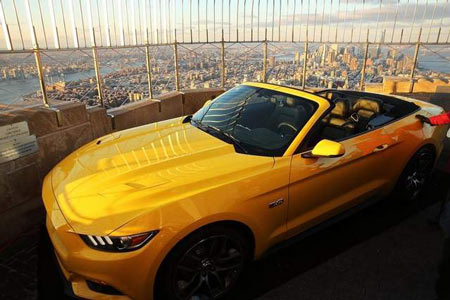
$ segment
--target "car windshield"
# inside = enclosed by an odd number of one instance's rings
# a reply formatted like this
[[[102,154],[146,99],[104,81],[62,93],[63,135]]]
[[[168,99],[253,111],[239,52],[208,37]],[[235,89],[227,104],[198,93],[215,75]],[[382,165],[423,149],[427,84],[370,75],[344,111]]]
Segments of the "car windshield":
[[[312,101],[299,97],[272,90],[242,85],[232,89],[218,97],[210,104],[199,110],[192,118],[191,123],[201,129],[223,140],[234,144],[237,151],[256,155],[273,156],[282,156],[297,134],[312,116],[317,108],[317,104]]]

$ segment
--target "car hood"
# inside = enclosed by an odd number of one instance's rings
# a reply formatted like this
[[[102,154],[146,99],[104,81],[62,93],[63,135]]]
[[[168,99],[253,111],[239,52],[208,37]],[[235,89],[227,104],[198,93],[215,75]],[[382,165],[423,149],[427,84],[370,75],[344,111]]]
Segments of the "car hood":
[[[188,123],[182,123],[183,117],[111,134],[85,145],[67,157],[51,171],[51,181],[55,197],[64,216],[75,232],[94,235],[108,234],[129,221],[150,210],[155,209],[166,203],[185,198],[237,178],[248,170],[257,167],[272,168],[273,158],[247,155],[236,153],[233,146],[204,132]]]

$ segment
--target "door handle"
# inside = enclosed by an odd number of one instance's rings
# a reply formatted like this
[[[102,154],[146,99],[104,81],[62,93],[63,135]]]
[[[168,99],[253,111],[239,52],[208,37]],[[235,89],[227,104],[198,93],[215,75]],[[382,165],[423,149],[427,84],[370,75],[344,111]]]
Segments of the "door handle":
[[[376,152],[380,152],[385,150],[390,146],[387,144],[384,144],[380,145],[373,149],[374,154]]]

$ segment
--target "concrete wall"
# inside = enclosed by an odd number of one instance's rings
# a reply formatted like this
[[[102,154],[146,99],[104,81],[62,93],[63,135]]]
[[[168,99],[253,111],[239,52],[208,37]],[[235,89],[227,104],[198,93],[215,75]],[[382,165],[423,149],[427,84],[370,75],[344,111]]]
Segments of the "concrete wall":
[[[39,147],[39,152],[18,159],[0,164],[0,245],[15,237],[42,222],[45,216],[40,197],[42,180],[49,171],[61,160],[70,153],[90,141],[111,132],[125,129],[193,113],[199,109],[206,100],[212,99],[223,93],[223,89],[200,89],[166,94],[154,100],[147,100],[127,105],[107,111],[101,107],[86,108],[84,104],[69,102],[55,102],[50,109],[38,104],[0,107],[0,126],[27,120],[31,135],[36,135]]]
[[[382,93],[409,93],[410,86],[411,84],[409,78],[399,77],[383,77],[383,83],[369,83],[365,84],[365,90],[369,92]],[[415,81],[413,93],[450,93],[450,82],[447,82],[440,79],[428,79],[422,78]]]

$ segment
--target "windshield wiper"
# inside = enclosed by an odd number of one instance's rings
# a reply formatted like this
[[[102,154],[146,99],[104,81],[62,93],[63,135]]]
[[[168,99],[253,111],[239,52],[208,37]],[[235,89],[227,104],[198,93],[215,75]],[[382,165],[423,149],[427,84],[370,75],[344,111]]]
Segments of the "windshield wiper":
[[[235,137],[228,133],[223,131],[216,127],[212,125],[202,123],[196,120],[191,119],[192,124],[193,123],[200,128],[206,130],[204,131],[214,132],[214,133],[226,138],[228,140],[242,151],[247,154],[248,154],[248,150],[243,146],[241,141],[235,138]]]
[[[248,150],[243,146],[241,141],[237,139],[229,133],[225,132],[214,126],[210,125],[205,125],[207,128],[212,129],[219,134],[226,137],[227,138],[236,146],[241,149],[244,153],[248,154]]]

